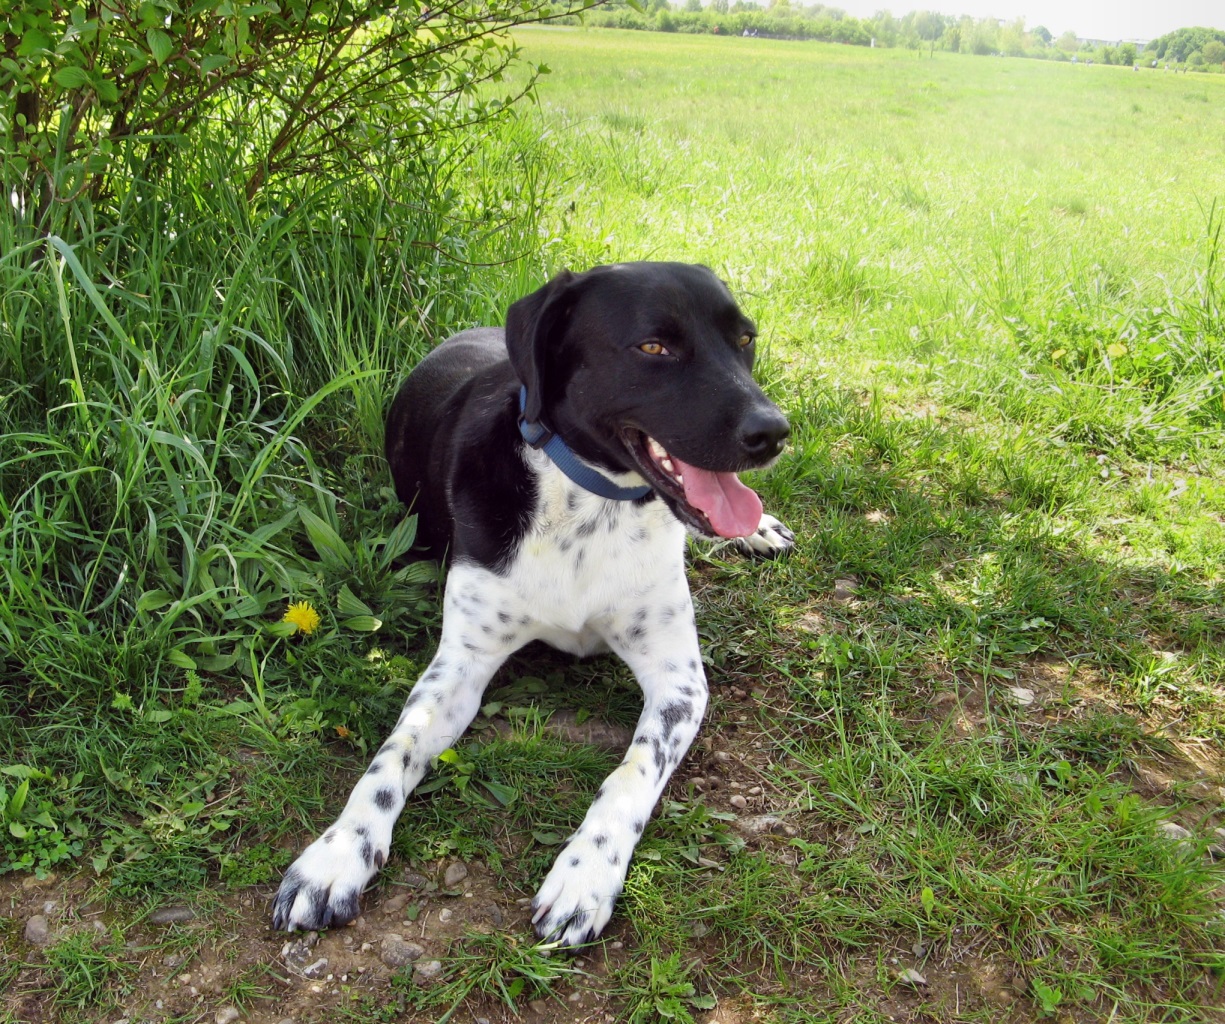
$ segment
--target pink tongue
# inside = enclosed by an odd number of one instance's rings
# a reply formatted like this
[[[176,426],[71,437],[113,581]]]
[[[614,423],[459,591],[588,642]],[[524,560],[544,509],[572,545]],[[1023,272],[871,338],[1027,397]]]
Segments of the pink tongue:
[[[755,532],[760,524],[763,507],[757,494],[741,482],[735,473],[716,473],[688,465],[673,456],[673,462],[683,475],[683,484],[686,500],[693,506],[704,513],[717,534],[728,538],[746,536]]]

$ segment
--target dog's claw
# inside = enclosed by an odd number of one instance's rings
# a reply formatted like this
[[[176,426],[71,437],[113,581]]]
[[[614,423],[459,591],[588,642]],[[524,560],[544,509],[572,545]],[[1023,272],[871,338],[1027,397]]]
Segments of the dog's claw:
[[[328,843],[321,839],[311,844],[285,873],[272,906],[272,923],[275,930],[318,930],[346,924],[356,918],[360,910],[360,894],[377,870],[365,864],[364,859],[348,850],[353,838],[337,828]]]

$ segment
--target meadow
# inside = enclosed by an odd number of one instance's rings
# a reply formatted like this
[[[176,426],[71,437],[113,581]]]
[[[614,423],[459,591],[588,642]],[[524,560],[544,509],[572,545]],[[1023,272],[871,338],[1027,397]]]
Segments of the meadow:
[[[248,1021],[500,1019],[678,1021],[1191,1021],[1221,1019],[1225,996],[1225,339],[1223,79],[768,40],[537,28],[516,33],[526,57],[551,69],[517,119],[429,167],[454,216],[432,219],[357,178],[270,209],[228,193],[223,162],[165,181],[132,206],[125,228],[49,243],[53,260],[20,261],[21,241],[1,238],[0,352],[5,360],[0,498],[3,806],[1,1020],[202,1020],[231,1005]],[[759,376],[793,422],[792,444],[777,468],[751,481],[801,541],[788,560],[762,565],[695,545],[690,569],[712,698],[707,724],[645,834],[612,925],[578,960],[536,948],[522,907],[617,755],[583,740],[633,722],[640,703],[622,666],[525,651],[496,678],[476,728],[408,804],[359,928],[293,949],[267,930],[267,903],[292,855],[339,806],[430,652],[439,608],[431,570],[397,562],[409,542],[380,457],[382,406],[415,358],[457,327],[499,321],[507,304],[558,270],[632,258],[703,261],[727,280],[761,330]],[[443,971],[432,985],[383,957],[391,933],[419,939]],[[279,622],[288,600],[310,600],[324,620],[308,637]],[[52,930],[45,945],[27,943],[26,923],[41,912]]]

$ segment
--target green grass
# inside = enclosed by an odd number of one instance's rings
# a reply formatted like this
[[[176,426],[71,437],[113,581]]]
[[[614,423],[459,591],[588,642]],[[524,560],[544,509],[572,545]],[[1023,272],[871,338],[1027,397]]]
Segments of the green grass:
[[[346,999],[348,1020],[433,1019],[452,1008],[491,1018],[538,997],[560,1015],[576,984],[623,1020],[756,1018],[771,1021],[1201,1020],[1220,1013],[1225,973],[1221,870],[1204,853],[1223,817],[1221,740],[1225,737],[1225,343],[1220,256],[1225,180],[1215,120],[1225,85],[1148,72],[742,39],[535,29],[518,34],[528,56],[551,66],[536,110],[435,165],[436,210],[396,203],[362,176],[250,206],[205,151],[129,204],[122,227],[95,224],[86,201],[65,211],[52,259],[0,221],[0,431],[0,708],[13,724],[0,739],[4,868],[61,872],[108,910],[118,934],[167,901],[214,909],[255,896],[228,930],[260,939],[265,901],[293,850],[335,811],[429,655],[438,617],[427,571],[398,569],[397,507],[379,456],[385,398],[427,346],[460,326],[500,321],[506,305],[561,267],[649,257],[707,262],[730,282],[763,333],[762,379],[794,424],[789,453],[754,485],[802,540],[788,561],[758,566],[694,548],[691,577],[713,697],[707,727],[642,840],[608,941],[576,975],[517,930],[454,939],[440,989],[418,991],[405,979]],[[629,724],[639,705],[625,668],[529,651],[498,677],[477,728],[408,804],[388,871],[479,859],[504,904],[530,895],[616,757],[541,734],[541,718],[559,707]],[[40,1008],[67,1021],[128,1004],[144,952],[71,932],[41,954],[24,946],[14,917],[0,939]],[[236,955],[227,997],[264,1007],[261,967]],[[309,637],[277,624],[289,600],[312,602],[323,622]],[[1184,846],[1159,832],[1168,819],[1192,829]],[[752,832],[739,819],[768,813],[779,820]]]

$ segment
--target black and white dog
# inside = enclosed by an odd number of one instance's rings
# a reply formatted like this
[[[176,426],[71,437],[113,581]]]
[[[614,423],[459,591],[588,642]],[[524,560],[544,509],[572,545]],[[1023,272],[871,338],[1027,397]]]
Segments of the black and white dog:
[[[601,788],[534,898],[534,922],[539,936],[567,947],[596,938],[610,918],[634,848],[666,782],[695,737],[707,702],[707,690],[684,565],[685,533],[737,540],[743,549],[769,556],[790,549],[795,539],[735,474],[771,463],[782,450],[790,426],[752,379],[755,330],[722,282],[706,267],[672,263],[634,263],[563,274],[509,308],[506,328],[471,329],[444,342],[413,370],[394,401],[387,423],[386,452],[399,496],[419,514],[419,537],[434,555],[449,557],[440,648],[408,698],[396,726],[356,786],[340,816],[289,868],[273,904],[273,926],[293,931],[345,923],[357,916],[359,895],[387,858],[395,819],[436,755],[456,742],[478,711],[484,689],[506,657],[533,639],[582,656],[611,649],[631,667],[644,693],[644,707],[630,750]]]

